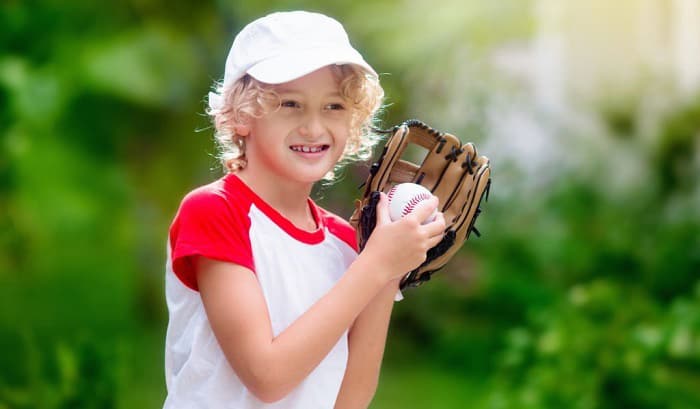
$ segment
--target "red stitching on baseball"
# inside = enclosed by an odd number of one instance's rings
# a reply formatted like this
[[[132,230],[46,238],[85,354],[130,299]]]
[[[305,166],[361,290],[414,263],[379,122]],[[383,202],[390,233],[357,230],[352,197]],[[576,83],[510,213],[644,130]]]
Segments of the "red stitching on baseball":
[[[402,210],[402,216],[405,216],[412,212],[417,204],[424,200],[426,200],[430,199],[430,195],[426,193],[420,193],[415,196],[412,197],[406,204]]]
[[[387,194],[388,199],[391,200],[394,194],[397,189],[397,185],[394,185]]]

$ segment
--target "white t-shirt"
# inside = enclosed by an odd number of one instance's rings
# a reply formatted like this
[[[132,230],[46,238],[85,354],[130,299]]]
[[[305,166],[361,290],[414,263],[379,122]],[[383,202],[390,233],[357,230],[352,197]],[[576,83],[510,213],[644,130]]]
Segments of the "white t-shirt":
[[[214,259],[232,262],[248,268],[255,273],[264,294],[271,320],[274,336],[283,331],[333,286],[357,255],[354,229],[342,219],[318,207],[309,198],[309,205],[317,223],[318,229],[310,232],[299,229],[259,197],[234,174],[228,174],[219,180],[190,192],[183,200],[170,229],[166,273],[166,297],[169,313],[165,352],[165,369],[168,394],[164,405],[165,409],[233,408],[295,408],[304,409],[333,407],[345,372],[348,354],[346,332],[325,358],[299,386],[283,399],[272,404],[262,402],[246,389],[227,361],[212,331],[202,303],[193,266],[193,256],[201,255]]]

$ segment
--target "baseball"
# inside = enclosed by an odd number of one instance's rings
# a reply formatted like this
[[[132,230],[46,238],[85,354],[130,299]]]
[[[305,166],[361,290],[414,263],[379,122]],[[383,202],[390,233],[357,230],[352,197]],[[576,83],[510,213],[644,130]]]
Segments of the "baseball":
[[[419,203],[432,197],[432,193],[427,189],[419,184],[411,183],[403,183],[393,186],[387,194],[389,201],[390,220],[395,221],[411,213]],[[435,219],[437,212],[437,208],[431,216],[426,219],[423,224],[431,222]]]

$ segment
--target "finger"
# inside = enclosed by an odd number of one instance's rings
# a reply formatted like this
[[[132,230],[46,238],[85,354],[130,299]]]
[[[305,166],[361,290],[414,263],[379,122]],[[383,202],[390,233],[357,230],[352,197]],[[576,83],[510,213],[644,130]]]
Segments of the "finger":
[[[415,207],[414,211],[410,213],[409,217],[413,218],[422,223],[428,219],[433,213],[437,208],[439,199],[435,196],[432,196],[429,200],[425,200],[421,202]]]
[[[434,220],[430,222],[423,225],[424,228],[429,237],[437,236],[442,237],[444,233],[446,225],[444,216],[444,212],[437,212]]]
[[[376,224],[377,226],[386,224],[390,222],[389,208],[388,203],[388,198],[386,194],[380,191],[380,198],[377,204],[376,209]]]
[[[430,249],[436,246],[442,241],[444,234],[442,233],[440,234],[430,238],[427,243],[429,249]]]

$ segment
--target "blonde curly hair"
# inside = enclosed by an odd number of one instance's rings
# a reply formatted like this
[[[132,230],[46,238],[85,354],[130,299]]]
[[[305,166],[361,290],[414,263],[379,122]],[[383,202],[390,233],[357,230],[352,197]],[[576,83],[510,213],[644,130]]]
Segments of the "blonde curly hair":
[[[235,130],[236,126],[246,123],[249,118],[258,118],[280,107],[281,100],[269,84],[261,83],[247,74],[230,85],[216,84],[215,97],[221,98],[224,102],[220,108],[210,108],[207,112],[211,119],[215,128],[215,138],[218,149],[218,155],[225,172],[234,172],[245,167],[247,163],[245,152],[245,138],[237,134]],[[335,170],[351,160],[365,160],[369,158],[376,143],[380,140],[380,136],[371,132],[382,104],[384,92],[376,77],[367,74],[359,67],[350,64],[330,66],[339,83],[340,96],[349,103],[352,113],[351,118],[350,133],[343,153]],[[332,171],[323,178],[331,181],[334,177],[334,172]]]

